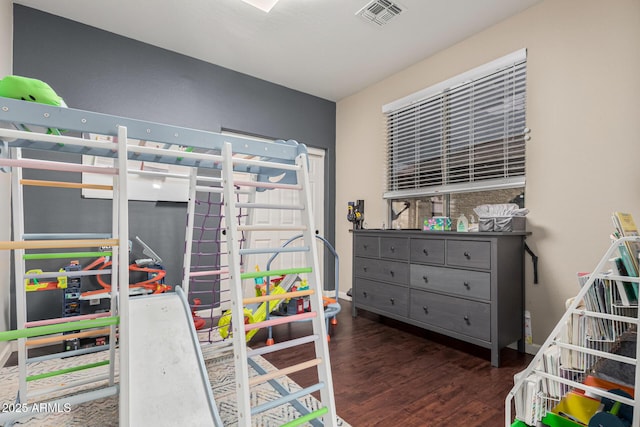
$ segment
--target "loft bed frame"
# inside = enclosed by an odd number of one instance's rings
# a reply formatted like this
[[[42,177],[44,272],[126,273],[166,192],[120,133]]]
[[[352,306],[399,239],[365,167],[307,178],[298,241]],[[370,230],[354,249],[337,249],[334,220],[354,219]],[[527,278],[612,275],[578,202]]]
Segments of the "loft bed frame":
[[[38,126],[50,129],[63,129],[71,132],[90,133],[118,137],[118,127],[126,127],[128,138],[165,144],[165,150],[173,145],[220,153],[225,143],[231,143],[234,153],[258,157],[266,161],[293,164],[298,154],[307,153],[306,146],[295,141],[278,140],[271,143],[250,138],[239,137],[116,116],[68,108],[57,107],[0,97],[0,122],[14,123],[23,126]],[[30,140],[24,139],[25,135],[16,131],[4,130],[3,135],[7,138],[18,137],[17,141],[9,142],[0,154],[9,147],[16,147],[109,157],[116,157],[113,148],[104,148],[105,144],[63,145],[66,138],[39,134]],[[152,150],[142,147],[128,153],[128,159],[195,167],[222,169],[221,164],[217,163],[215,158],[184,152],[179,156],[165,156],[161,150]],[[256,173],[259,181],[264,181],[266,177],[281,174],[282,170],[272,168],[247,165],[238,165],[234,169],[240,172]]]

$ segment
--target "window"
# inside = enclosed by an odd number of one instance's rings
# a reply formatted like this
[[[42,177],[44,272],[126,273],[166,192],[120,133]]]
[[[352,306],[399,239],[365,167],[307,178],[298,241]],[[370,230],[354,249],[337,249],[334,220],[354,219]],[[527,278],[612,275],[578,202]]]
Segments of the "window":
[[[463,193],[483,192],[487,199],[484,203],[493,203],[492,196],[499,195],[497,203],[506,203],[502,199],[520,194],[525,184],[525,141],[528,137],[525,121],[526,81],[526,50],[521,50],[384,106],[383,111],[386,117],[387,141],[386,190],[384,197],[391,200],[393,220],[394,203],[414,200],[433,205],[434,196],[444,204],[443,214],[451,216],[455,204],[465,205]],[[510,190],[495,194],[493,190]]]

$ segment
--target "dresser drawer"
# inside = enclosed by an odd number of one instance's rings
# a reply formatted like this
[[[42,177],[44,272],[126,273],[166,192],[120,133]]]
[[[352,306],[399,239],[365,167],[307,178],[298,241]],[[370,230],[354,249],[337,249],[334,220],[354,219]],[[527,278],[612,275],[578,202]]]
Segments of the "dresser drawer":
[[[378,237],[364,236],[355,236],[354,251],[355,256],[374,257],[379,257],[379,241]]]
[[[491,269],[491,243],[487,241],[475,241],[449,240],[447,243],[447,265],[475,268]]]
[[[415,265],[410,265],[410,285],[419,288],[427,290],[435,290],[467,297],[487,300],[491,299],[490,289],[491,277],[491,273],[487,272],[463,270],[442,267]]]
[[[409,260],[409,238],[390,238],[380,237],[380,258],[386,258],[402,260]]]
[[[385,311],[400,316],[407,317],[408,311],[408,288],[382,283],[375,282],[365,279],[358,278],[354,283],[354,301],[358,307],[367,308],[367,307]]]
[[[486,341],[491,341],[490,320],[490,304],[478,302],[418,290],[410,289],[410,302],[409,317],[414,320],[471,337]]]
[[[356,276],[406,285],[409,283],[409,265],[405,262],[388,261],[384,260],[355,257],[353,271]]]
[[[445,256],[445,240],[425,239],[411,239],[411,262],[424,263],[440,264],[440,265],[444,264]]]

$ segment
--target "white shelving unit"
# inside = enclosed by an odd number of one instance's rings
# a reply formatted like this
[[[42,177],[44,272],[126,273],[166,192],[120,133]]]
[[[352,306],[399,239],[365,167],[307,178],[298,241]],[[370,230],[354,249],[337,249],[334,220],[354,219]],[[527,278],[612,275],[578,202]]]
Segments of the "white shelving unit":
[[[622,408],[617,416],[626,418],[632,427],[640,427],[640,411],[635,410],[631,416],[631,410],[637,406],[637,398],[622,395],[613,389],[620,389],[632,392],[640,381],[640,370],[636,369],[639,344],[636,338],[639,320],[637,303],[623,306],[620,296],[617,281],[632,283],[637,289],[640,278],[612,275],[610,271],[610,259],[617,256],[620,246],[628,242],[640,242],[640,237],[624,237],[613,242],[591,273],[577,276],[582,287],[576,297],[568,303],[567,310],[526,369],[514,377],[514,386],[505,400],[505,426],[536,425],[540,422],[552,426],[573,426],[588,425],[590,416],[596,411],[608,411],[615,402],[619,402]],[[583,411],[578,418],[583,424],[571,421],[572,415],[564,412],[571,400],[580,400]],[[625,351],[631,348],[630,354],[620,354],[624,346]],[[608,402],[603,409],[597,401]],[[627,343],[636,341],[632,346]],[[513,415],[515,408],[515,422]]]

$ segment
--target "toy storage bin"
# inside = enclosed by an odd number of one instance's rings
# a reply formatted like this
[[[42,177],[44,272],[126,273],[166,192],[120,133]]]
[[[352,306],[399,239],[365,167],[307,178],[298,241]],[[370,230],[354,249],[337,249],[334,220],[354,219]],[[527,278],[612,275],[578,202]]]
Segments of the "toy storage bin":
[[[537,424],[540,426],[549,427],[585,427],[582,425],[574,422],[568,419],[551,412],[548,412],[546,416],[542,419],[541,424]],[[530,427],[525,423],[517,419],[515,422],[511,424],[511,427]]]
[[[562,417],[552,412],[548,412],[546,416],[542,420],[542,425],[550,427],[584,427],[580,424],[572,421],[564,417]]]
[[[499,217],[479,218],[478,229],[479,231],[512,232],[526,231],[526,217],[522,216],[511,216],[509,217]]]

